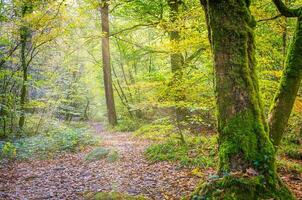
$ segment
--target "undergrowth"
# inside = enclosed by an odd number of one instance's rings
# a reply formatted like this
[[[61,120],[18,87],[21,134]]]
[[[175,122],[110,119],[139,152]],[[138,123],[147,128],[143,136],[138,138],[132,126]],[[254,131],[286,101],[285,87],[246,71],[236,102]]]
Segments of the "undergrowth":
[[[147,159],[153,162],[163,161],[178,162],[182,166],[203,168],[212,167],[216,167],[219,161],[217,155],[218,149],[217,138],[217,134],[201,135],[199,136],[187,134],[185,138],[186,144],[182,143],[178,138],[178,136],[175,132],[175,127],[166,121],[162,121],[159,123],[155,123],[143,126],[133,133],[135,136],[151,140],[157,142],[146,149],[145,154]],[[302,173],[302,166],[296,160],[301,160],[301,137],[296,135],[288,134],[284,139],[282,144],[279,148],[278,153],[277,166],[279,171],[290,171]]]
[[[16,159],[20,160],[29,159],[44,159],[51,158],[60,153],[67,152],[74,152],[83,150],[86,146],[96,145],[100,140],[96,138],[89,132],[89,128],[81,126],[74,127],[70,127],[66,125],[61,125],[60,128],[57,128],[46,133],[40,134],[34,136],[19,138],[12,140],[8,141],[4,141],[0,143],[0,151],[1,155],[0,160],[5,159]]]
[[[180,141],[175,139],[171,139],[159,144],[154,144],[149,147],[145,152],[146,156],[149,160],[154,162],[157,161],[168,161],[179,162],[179,164],[183,166],[196,167],[206,168],[211,167],[215,167],[217,162],[217,154],[216,141],[217,139],[214,135],[209,137],[186,137],[186,144],[181,143]]]
[[[285,156],[292,159],[302,160],[302,135],[300,136],[293,133],[290,133],[292,134],[288,134],[283,140],[282,143],[279,148],[279,154],[283,156]]]

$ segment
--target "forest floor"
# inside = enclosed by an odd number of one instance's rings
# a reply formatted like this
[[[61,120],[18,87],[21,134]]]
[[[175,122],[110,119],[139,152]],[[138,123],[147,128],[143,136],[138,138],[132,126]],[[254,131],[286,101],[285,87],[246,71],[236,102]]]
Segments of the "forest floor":
[[[115,162],[109,162],[105,159],[99,160],[92,162],[85,162],[85,157],[91,148],[79,153],[62,155],[55,159],[47,160],[35,160],[28,162],[20,161],[4,166],[0,166],[0,199],[14,200],[19,199],[83,199],[83,194],[88,191],[95,192],[103,191],[108,192],[113,191],[125,193],[132,195],[142,195],[154,199],[178,199],[182,196],[187,195],[194,190],[195,186],[198,182],[199,178],[191,174],[191,169],[181,168],[176,164],[164,162],[152,163],[145,160],[143,153],[145,148],[151,143],[146,140],[142,140],[132,137],[130,133],[115,133],[107,132],[100,124],[94,123],[92,125],[96,134],[101,137],[101,147],[109,148],[118,152],[120,159]]]
[[[109,192],[113,191],[135,195],[142,195],[151,199],[178,199],[191,193],[200,179],[191,173],[192,169],[181,167],[176,163],[161,162],[155,163],[148,162],[144,157],[144,151],[146,147],[150,145],[149,141],[132,137],[131,133],[114,133],[106,131],[101,124],[96,123],[92,123],[95,134],[102,138],[101,147],[111,149],[118,152],[120,159],[115,162],[109,162],[105,159],[89,162],[85,161],[85,156],[93,149],[87,149],[79,153],[72,153],[61,155],[55,159],[46,160],[18,161],[6,165],[0,166],[0,199],[10,200],[23,199],[70,199],[74,200],[79,199],[84,199],[85,192]],[[292,178],[290,174],[285,173],[281,176],[290,186],[291,189],[300,197],[299,191],[301,191],[302,187],[301,179]],[[203,171],[205,178],[214,173],[213,168]]]

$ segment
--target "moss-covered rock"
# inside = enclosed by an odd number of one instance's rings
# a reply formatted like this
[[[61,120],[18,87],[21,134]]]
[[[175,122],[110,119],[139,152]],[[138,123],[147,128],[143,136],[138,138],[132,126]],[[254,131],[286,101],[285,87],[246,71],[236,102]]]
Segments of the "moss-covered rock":
[[[85,160],[89,162],[90,162],[106,158],[110,151],[110,150],[105,148],[99,147],[94,149],[85,156]]]
[[[84,199],[87,200],[146,200],[148,199],[142,196],[133,196],[126,194],[115,192],[99,192],[97,193],[87,193],[84,195]]]

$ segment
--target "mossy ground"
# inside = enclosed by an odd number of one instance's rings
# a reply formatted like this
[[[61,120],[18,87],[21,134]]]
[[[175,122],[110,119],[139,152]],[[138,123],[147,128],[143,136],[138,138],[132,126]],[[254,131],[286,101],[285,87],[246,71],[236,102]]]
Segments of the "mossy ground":
[[[201,184],[200,185],[190,198],[193,200],[257,200],[263,199],[286,200],[294,200],[294,197],[286,186],[279,180],[277,184],[272,187],[268,187],[265,183],[265,179],[261,176],[251,176],[253,177],[246,176],[242,176],[242,174],[238,174],[234,175],[226,176],[225,177],[205,183]]]

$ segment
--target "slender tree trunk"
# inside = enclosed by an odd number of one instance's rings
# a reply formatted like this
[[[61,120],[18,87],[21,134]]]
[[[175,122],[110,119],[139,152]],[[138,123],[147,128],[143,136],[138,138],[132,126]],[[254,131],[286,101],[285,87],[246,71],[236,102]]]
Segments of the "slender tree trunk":
[[[270,136],[272,141],[275,146],[279,145],[284,134],[292,109],[294,105],[295,99],[299,90],[302,78],[302,14],[301,16],[297,16],[297,23],[296,28],[293,39],[290,45],[284,69],[279,88],[276,94],[269,114],[269,118]],[[300,12],[302,13],[302,7]]]
[[[117,120],[115,107],[113,90],[112,83],[112,79],[110,62],[110,58],[109,37],[109,9],[108,0],[102,0],[101,3],[101,15],[102,27],[102,31],[104,35],[102,38],[102,48],[103,68],[104,84],[106,100],[108,119],[110,125],[114,126],[117,124]]]
[[[28,65],[26,57],[28,44],[30,39],[30,30],[28,26],[29,25],[23,24],[20,29],[20,38],[21,48],[20,55],[21,59],[22,75],[22,80],[21,92],[20,101],[20,110],[21,112],[19,120],[19,127],[22,131],[25,121],[25,107],[27,95],[27,91],[28,71]],[[32,12],[32,5],[29,5],[31,4],[25,2],[23,6],[22,7],[22,17],[31,12]]]
[[[173,51],[170,56],[171,62],[171,68],[173,73],[180,73],[181,76],[181,71],[184,64],[184,60],[183,56],[180,52],[172,50]],[[177,19],[179,12],[179,8],[182,2],[181,0],[167,0],[170,8],[170,22],[173,23],[177,21]],[[179,32],[176,27],[174,30],[171,30],[169,31],[170,41],[171,42],[173,46],[177,46],[179,43],[181,39],[180,32]]]
[[[220,178],[203,186],[195,195],[193,198],[200,197],[207,199],[267,199],[271,198],[276,199],[293,199],[291,193],[282,183],[277,174],[275,164],[275,150],[269,138],[266,122],[259,95],[258,81],[255,70],[254,43],[254,39],[253,30],[256,24],[254,19],[249,10],[250,1],[244,0],[208,0],[206,5],[209,19],[209,26],[211,30],[211,35],[214,59],[218,116],[219,148],[219,167],[218,174]]]
[[[175,103],[177,104],[175,109],[176,121],[177,126],[179,130],[178,131],[180,135],[180,140],[185,143],[184,137],[182,133],[183,126],[186,119],[187,112],[185,108],[179,105],[178,106],[179,102],[184,101],[185,97],[183,91],[178,90],[177,88],[182,82],[183,76],[184,58],[181,52],[177,51],[179,50],[172,49],[172,51],[170,55],[171,69],[173,74],[172,87],[176,88],[175,93],[177,94],[173,94],[175,97]],[[183,1],[179,0],[167,0],[168,4],[170,8],[170,21],[171,23],[175,23],[179,14],[179,9]],[[177,27],[173,29],[175,30],[170,30],[169,33],[170,41],[173,47],[174,46],[178,46],[181,39],[181,36],[179,31]]]

